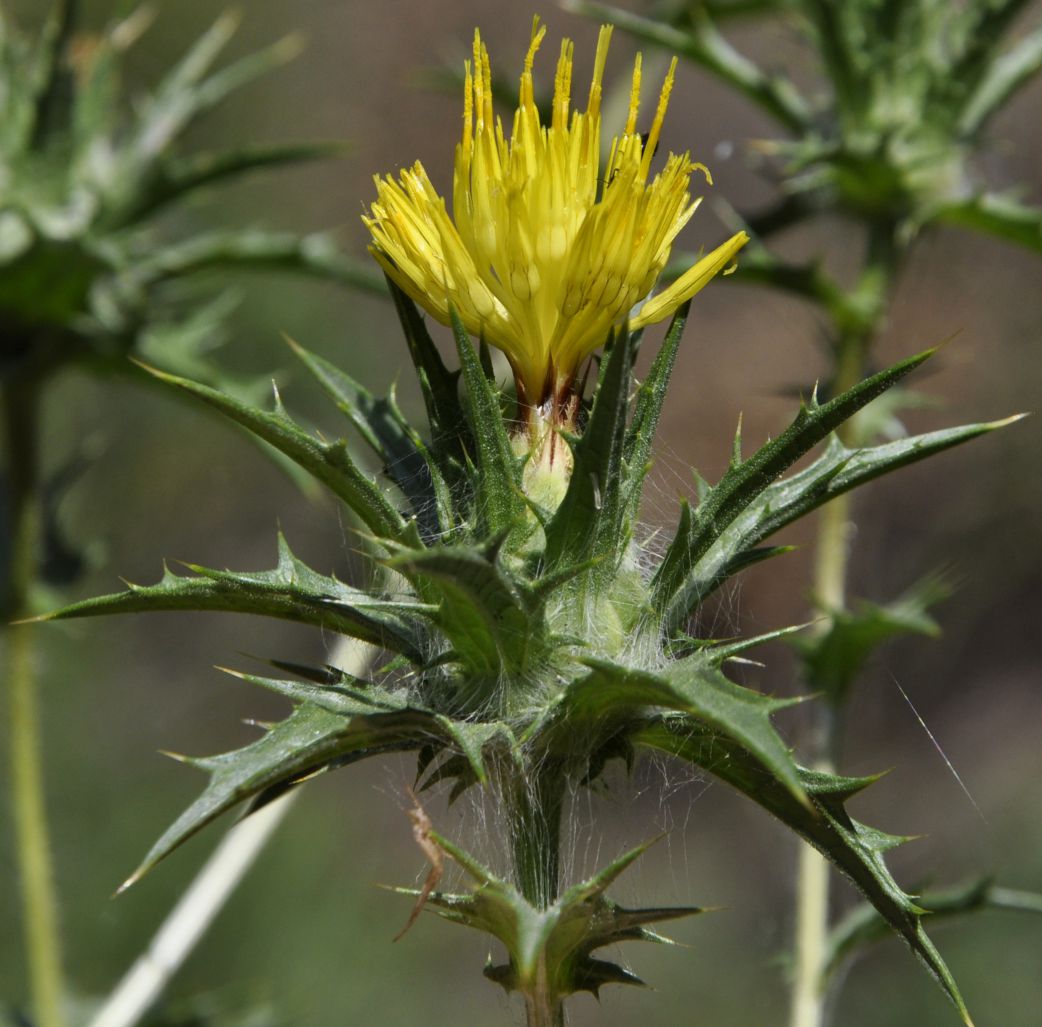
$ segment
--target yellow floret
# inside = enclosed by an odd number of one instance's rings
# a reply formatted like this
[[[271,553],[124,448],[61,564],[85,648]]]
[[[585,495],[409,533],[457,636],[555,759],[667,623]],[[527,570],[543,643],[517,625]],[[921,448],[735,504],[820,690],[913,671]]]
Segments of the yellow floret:
[[[469,331],[504,351],[513,369],[522,404],[564,403],[581,363],[604,342],[612,326],[627,319],[633,330],[665,319],[731,262],[748,237],[740,232],[698,262],[657,296],[647,299],[668,258],[673,241],[699,205],[688,192],[691,173],[708,171],[684,155],[669,155],[662,170],[648,181],[673,85],[676,60],[667,72],[649,134],[636,134],[641,78],[640,55],[635,62],[628,119],[624,133],[613,140],[606,168],[601,173],[600,104],[611,26],[601,27],[586,111],[570,111],[573,43],[564,39],[558,59],[550,125],[542,125],[535,101],[532,68],[546,29],[536,19],[524,64],[510,140],[493,112],[490,61],[479,33],[475,32],[472,63],[466,65],[463,135],[455,154],[452,217],[419,162],[395,178],[376,177],[377,199],[364,219],[373,237],[372,252],[395,283],[436,319],[447,324],[453,307]]]

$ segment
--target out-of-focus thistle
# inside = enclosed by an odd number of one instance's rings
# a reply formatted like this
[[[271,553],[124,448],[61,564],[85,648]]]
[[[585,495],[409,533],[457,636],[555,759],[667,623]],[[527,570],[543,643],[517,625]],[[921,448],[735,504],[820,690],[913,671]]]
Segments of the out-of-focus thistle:
[[[178,321],[178,307],[166,287],[203,268],[247,266],[296,269],[350,280],[351,270],[328,238],[254,229],[209,230],[172,241],[153,229],[155,215],[203,187],[232,183],[252,171],[330,155],[330,144],[299,143],[185,154],[177,145],[186,129],[233,91],[293,57],[300,48],[294,36],[214,71],[212,67],[237,27],[238,17],[225,13],[160,80],[151,93],[128,110],[119,85],[120,58],[152,21],[152,8],[143,5],[97,34],[80,31],[75,0],[56,4],[38,38],[29,38],[0,13],[0,331],[0,375],[41,376],[68,362],[120,358],[133,349],[171,368],[189,368],[198,349],[211,345],[219,311],[211,306],[195,318]]]
[[[320,439],[294,421],[277,397],[273,411],[259,410],[207,386],[156,372],[272,445],[327,486],[358,521],[378,572],[369,588],[354,587],[304,566],[281,536],[275,570],[244,574],[201,567],[60,610],[52,618],[157,610],[225,610],[286,618],[371,644],[385,654],[365,681],[337,669],[272,661],[282,676],[239,675],[292,701],[293,713],[246,748],[210,758],[184,758],[211,777],[204,793],[157,842],[132,881],[211,820],[245,801],[256,806],[315,774],[387,752],[416,752],[418,790],[449,782],[453,799],[475,785],[491,792],[502,818],[490,834],[509,839],[509,873],[502,877],[435,833],[422,808],[413,810],[416,837],[433,864],[421,898],[447,919],[492,933],[506,945],[508,964],[485,971],[496,982],[523,995],[530,1025],[563,1024],[563,1000],[577,991],[635,978],[591,953],[621,940],[662,940],[645,925],[698,910],[627,910],[608,900],[604,891],[639,851],[627,855],[585,882],[562,888],[560,825],[570,794],[599,780],[607,762],[652,751],[695,764],[743,792],[834,861],[927,967],[968,1024],[969,1017],[947,968],[922,928],[922,911],[887,871],[883,855],[903,840],[854,821],[844,803],[875,779],[842,777],[801,768],[771,719],[790,702],[732,682],[724,667],[763,637],[736,641],[690,636],[691,617],[705,600],[742,569],[787,551],[764,543],[771,535],[838,495],[882,474],[992,430],[1002,423],[967,425],[874,446],[847,448],[833,431],[930,357],[926,352],[877,373],[824,403],[811,394],[784,431],[746,458],[736,436],[729,469],[715,485],[702,482],[696,508],[683,501],[674,537],[660,556],[642,547],[636,521],[653,441],[693,289],[664,294],[678,307],[644,381],[631,378],[641,316],[607,303],[593,398],[583,401],[574,371],[598,340],[557,351],[554,338],[568,338],[567,275],[547,302],[562,332],[505,335],[492,299],[465,308],[464,289],[477,283],[493,295],[507,287],[497,247],[469,244],[466,257],[452,250],[455,229],[419,171],[399,187],[384,181],[370,221],[419,379],[429,425],[423,436],[405,420],[393,397],[377,398],[339,368],[299,347],[294,349],[384,467],[386,482],[375,481],[352,457],[346,441]],[[552,398],[561,381],[576,405],[567,430],[549,429],[570,456],[551,467],[557,489],[526,473],[537,452],[518,443],[496,381],[469,338],[471,332],[503,348],[512,362],[522,406]],[[535,166],[507,200],[534,217],[533,235],[554,224],[555,204],[537,207],[524,192],[558,180],[538,162],[556,156],[555,132],[580,140],[589,113],[522,130],[541,143],[523,151]],[[445,365],[413,300],[451,323],[460,370]],[[452,895],[435,890],[445,855],[457,862],[474,881],[473,892]],[[584,218],[606,217],[614,183],[608,179],[583,204],[570,240],[584,239]],[[475,179],[457,185],[455,225],[465,220]],[[532,117],[528,61],[514,130]],[[512,250],[516,273],[530,283],[538,258]],[[571,50],[567,44],[558,74],[559,105],[564,109]],[[631,191],[631,220],[643,209],[643,187]],[[615,254],[580,251],[590,268]],[[793,467],[827,439],[825,447],[794,472]],[[598,86],[605,58],[601,44],[594,81]],[[530,316],[517,293],[516,319]],[[585,312],[581,325],[597,324],[598,312]],[[716,268],[730,263],[739,238]],[[392,212],[408,226],[387,225]]]
[[[569,7],[595,17],[608,17],[638,38],[682,54],[734,87],[771,116],[786,136],[756,144],[782,160],[780,184],[789,201],[761,222],[760,229],[776,230],[823,211],[847,210],[857,220],[885,217],[905,240],[932,223],[955,223],[982,230],[1042,251],[1042,210],[1023,204],[1014,193],[994,190],[986,181],[982,157],[988,146],[986,133],[991,119],[1042,70],[1042,27],[1035,26],[1010,41],[1009,32],[1028,5],[1024,0],[977,0],[959,5],[940,0],[830,2],[826,0],[769,0],[755,5],[756,13],[789,19],[805,33],[822,71],[819,87],[809,96],[782,73],[768,73],[733,48],[717,25],[745,4],[671,2],[644,18],[589,0],[569,0]]]
[[[299,49],[293,37],[213,71],[213,66],[237,26],[236,16],[222,16],[131,110],[121,92],[119,73],[122,56],[152,20],[150,7],[123,4],[133,12],[96,35],[80,29],[77,0],[57,0],[38,36],[20,31],[0,8],[0,421],[4,451],[0,473],[0,511],[6,530],[0,541],[0,611],[4,622],[32,613],[33,595],[44,577],[64,583],[79,570],[79,558],[65,549],[55,530],[59,484],[43,480],[39,420],[44,393],[58,371],[72,363],[133,371],[125,356],[131,352],[183,373],[220,377],[205,358],[217,338],[228,303],[224,295],[185,313],[185,296],[172,287],[197,269],[241,266],[294,269],[366,285],[326,237],[227,228],[184,236],[173,242],[155,226],[155,215],[202,187],[234,182],[253,170],[329,155],[329,144],[297,144],[191,154],[179,152],[178,139],[194,121],[236,89],[290,59]],[[45,1027],[62,1027],[67,996],[61,977],[56,904],[51,883],[34,672],[36,659],[25,629],[4,630],[5,730],[10,732],[10,786],[22,890],[28,978],[34,1021]]]
[[[1036,25],[1010,39],[1012,28],[1028,6],[1024,0],[975,0],[961,5],[939,0],[894,1],[766,0],[754,4],[665,2],[645,17],[589,0],[568,0],[569,8],[596,18],[607,18],[639,40],[681,55],[730,85],[771,117],[781,134],[760,139],[752,146],[780,192],[780,200],[761,213],[737,219],[754,239],[743,259],[745,278],[794,293],[823,307],[840,337],[871,337],[883,320],[896,273],[911,242],[926,228],[947,223],[990,234],[1042,253],[1042,208],[1025,203],[1016,188],[990,185],[986,172],[993,147],[987,133],[993,117],[1042,70],[1042,26]],[[773,234],[822,215],[843,217],[866,228],[865,270],[853,288],[845,287],[816,262],[793,264],[766,247]],[[730,16],[750,12],[792,24],[804,35],[821,73],[811,93],[780,71],[766,70],[733,47],[720,28]]]

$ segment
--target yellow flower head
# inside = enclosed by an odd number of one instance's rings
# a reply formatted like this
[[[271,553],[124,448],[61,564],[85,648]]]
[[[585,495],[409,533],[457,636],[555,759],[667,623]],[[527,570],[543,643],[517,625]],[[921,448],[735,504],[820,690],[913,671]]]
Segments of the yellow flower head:
[[[661,321],[728,265],[748,238],[741,232],[697,263],[662,292],[644,302],[668,258],[673,241],[698,206],[687,191],[693,171],[708,171],[685,155],[669,155],[661,172],[648,181],[674,79],[676,59],[666,75],[650,130],[645,137],[637,132],[641,71],[639,53],[634,66],[628,119],[623,133],[612,141],[606,168],[601,171],[600,111],[603,76],[612,27],[601,28],[586,112],[570,111],[573,42],[564,39],[557,65],[551,123],[542,125],[534,97],[532,67],[545,32],[536,19],[520,83],[520,95],[510,140],[493,111],[490,61],[478,31],[474,38],[473,65],[467,62],[463,134],[455,155],[452,219],[419,161],[396,179],[376,177],[377,197],[365,222],[374,239],[373,254],[398,286],[440,322],[449,323],[451,306],[469,331],[502,350],[512,366],[522,403],[535,406],[549,399],[562,404],[583,361],[604,342],[613,326],[628,318],[631,330]]]

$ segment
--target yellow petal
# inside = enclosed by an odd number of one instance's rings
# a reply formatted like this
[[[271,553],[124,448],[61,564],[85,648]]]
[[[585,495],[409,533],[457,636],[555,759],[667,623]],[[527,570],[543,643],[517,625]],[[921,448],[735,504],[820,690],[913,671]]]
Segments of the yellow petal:
[[[630,320],[630,330],[636,330],[661,321],[670,316],[683,303],[690,299],[718,274],[734,262],[736,254],[749,240],[749,236],[742,231],[737,233],[726,242],[702,258],[660,293],[650,298],[642,307],[636,317]]]
[[[689,195],[691,174],[706,170],[685,155],[669,155],[653,179],[651,167],[673,87],[676,61],[665,77],[647,137],[637,133],[642,66],[639,55],[634,63],[627,125],[612,142],[607,167],[601,170],[601,97],[612,27],[601,27],[585,112],[572,107],[573,44],[563,40],[556,67],[550,125],[542,124],[535,101],[534,66],[546,29],[535,19],[521,75],[518,104],[509,139],[492,109],[492,64],[479,32],[475,32],[472,59],[466,65],[463,129],[455,155],[452,217],[420,164],[376,181],[377,197],[364,221],[371,233],[377,259],[403,290],[440,322],[455,308],[467,329],[503,351],[512,367],[522,402],[535,405],[568,397],[579,367],[651,289],[667,261],[672,244],[698,205]],[[644,305],[633,324],[636,328],[664,318],[731,261],[745,237],[738,235]]]

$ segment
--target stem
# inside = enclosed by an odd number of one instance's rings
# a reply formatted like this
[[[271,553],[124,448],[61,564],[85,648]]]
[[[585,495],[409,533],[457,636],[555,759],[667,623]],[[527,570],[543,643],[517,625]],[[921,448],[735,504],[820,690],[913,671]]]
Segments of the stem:
[[[560,1000],[551,1001],[545,992],[534,995],[525,993],[526,1027],[565,1027],[565,1020],[563,1004]]]
[[[45,808],[37,686],[31,628],[23,625],[7,628],[11,796],[21,888],[25,939],[32,1007],[39,1027],[64,1027],[63,1008],[64,994],[56,901]],[[10,578],[2,606],[5,621],[29,615],[30,594],[37,570],[37,552],[41,521],[37,447],[38,382],[33,379],[13,377],[4,382],[2,393],[11,530],[11,563]]]
[[[234,891],[292,805],[298,793],[294,791],[283,796],[236,825],[227,833],[164,922],[144,953],[136,961],[90,1023],[89,1027],[134,1027],[148,1013]]]
[[[545,909],[556,900],[559,886],[560,840],[560,821],[563,803],[563,792],[552,768],[542,768],[531,780],[517,782],[511,806],[511,833],[515,879],[522,896],[536,908]]]
[[[823,971],[829,927],[830,866],[822,855],[805,842],[799,846],[796,886],[795,963],[788,1027],[824,1027],[827,995],[823,986]],[[882,222],[869,227],[867,257],[858,288],[871,311],[862,324],[840,329],[834,352],[833,396],[849,390],[863,378],[872,341],[881,326],[896,271],[895,229],[889,222]],[[812,593],[825,616],[816,629],[820,637],[831,627],[831,616],[846,609],[851,513],[851,494],[846,492],[829,502],[819,514]],[[813,720],[808,745],[810,766],[817,771],[834,772],[838,763],[842,707],[839,698],[826,697],[810,709]],[[836,429],[841,441],[851,446],[858,442],[850,421]]]
[[[560,824],[563,805],[563,773],[555,763],[548,763],[510,782],[508,797],[512,851],[516,884],[524,898],[538,909],[547,909],[558,897],[560,869]],[[524,992],[527,1027],[564,1027],[566,1022],[562,999],[556,993],[543,956],[540,962],[537,978]]]
[[[134,963],[90,1022],[89,1027],[135,1027],[150,1011],[251,867],[291,807],[299,793],[297,788],[232,827],[208,859],[156,933],[147,949]],[[370,670],[377,650],[367,644],[344,638],[335,651],[330,662],[356,677],[362,677]]]

